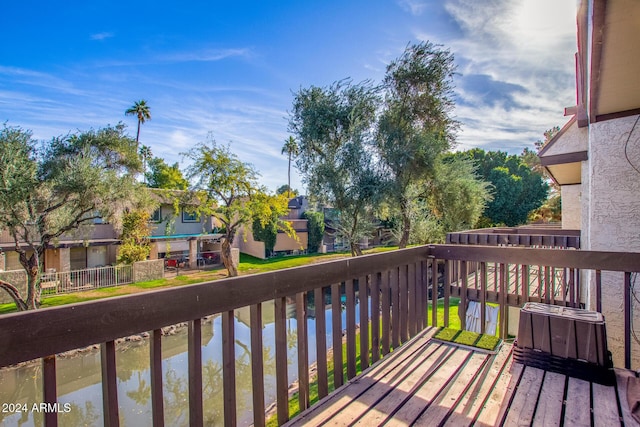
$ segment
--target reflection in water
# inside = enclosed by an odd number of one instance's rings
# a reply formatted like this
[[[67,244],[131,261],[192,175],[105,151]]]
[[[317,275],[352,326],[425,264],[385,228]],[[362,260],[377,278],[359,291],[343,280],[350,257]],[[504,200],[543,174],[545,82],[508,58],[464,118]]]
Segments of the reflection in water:
[[[60,426],[103,426],[100,357],[99,350],[73,357],[57,359],[57,387],[60,404],[71,403],[70,411],[58,413]],[[118,394],[121,426],[151,426],[151,390],[148,340],[136,342],[125,342],[118,346],[117,361]],[[164,410],[166,426],[188,426],[188,399],[187,331],[185,327],[174,335],[164,336],[162,341]],[[43,413],[31,411],[33,404],[42,402],[41,368],[39,364],[15,369],[0,369],[0,403],[27,405],[27,412],[0,412],[0,426],[39,426],[43,424]],[[223,425],[222,348],[221,317],[217,316],[203,326],[203,394],[205,425]],[[249,307],[236,310],[235,319],[237,410],[239,425],[249,425],[252,421],[252,386],[249,311]],[[273,302],[265,302],[263,306],[263,348],[265,395],[266,406],[275,401],[275,331]],[[297,380],[297,325],[294,301],[288,301],[287,310],[288,376],[290,382]],[[312,299],[308,305],[309,318],[308,322],[309,360],[312,364],[316,359],[314,307]],[[325,301],[327,328],[327,346],[331,343],[331,308]],[[356,305],[356,319],[359,319],[359,306]],[[347,324],[343,310],[342,325]]]

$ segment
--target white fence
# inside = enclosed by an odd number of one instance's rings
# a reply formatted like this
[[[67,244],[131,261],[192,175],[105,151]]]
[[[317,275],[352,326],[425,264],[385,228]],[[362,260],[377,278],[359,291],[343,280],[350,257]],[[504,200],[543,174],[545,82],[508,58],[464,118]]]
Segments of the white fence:
[[[133,265],[119,265],[64,272],[55,272],[43,274],[41,280],[42,295],[47,295],[81,291],[114,286],[132,283],[134,281],[133,274]]]

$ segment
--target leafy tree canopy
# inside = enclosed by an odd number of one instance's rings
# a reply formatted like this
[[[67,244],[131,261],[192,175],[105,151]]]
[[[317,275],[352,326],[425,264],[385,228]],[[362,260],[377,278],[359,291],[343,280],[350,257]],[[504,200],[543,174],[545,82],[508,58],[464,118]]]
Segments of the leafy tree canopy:
[[[455,153],[455,157],[471,159],[475,162],[479,176],[491,183],[493,190],[493,200],[489,202],[484,213],[483,225],[502,225],[513,226],[525,224],[530,212],[542,205],[547,196],[549,188],[542,175],[531,170],[523,161],[521,157],[498,151],[486,151],[476,148],[465,152]]]
[[[322,212],[314,211],[306,211],[303,216],[308,222],[308,249],[309,253],[314,253],[318,252],[319,248],[322,243],[325,229],[324,216]]]
[[[166,163],[164,159],[155,156],[154,158],[150,159],[148,164],[149,170],[146,174],[146,180],[149,186],[149,187],[156,188],[180,190],[187,190],[189,182],[184,178],[182,171],[180,170],[177,162],[170,166]]]
[[[299,191],[296,189],[290,188],[288,184],[284,184],[276,189],[276,194],[281,195],[279,194],[283,194],[289,197],[296,197],[299,195]]]
[[[390,205],[397,211],[402,224],[400,247],[405,247],[409,241],[411,226],[411,201],[412,187],[422,181],[433,179],[437,168],[436,164],[441,155],[453,146],[455,138],[455,131],[458,125],[451,115],[454,104],[453,99],[453,77],[455,70],[453,55],[448,51],[427,41],[408,46],[400,57],[389,64],[383,84],[384,96],[384,106],[378,124],[376,143],[377,153],[389,179],[387,197],[394,202]]]
[[[231,277],[239,274],[231,258],[231,247],[241,227],[250,227],[257,218],[263,226],[270,222],[274,217],[278,218],[288,213],[288,201],[285,195],[275,196],[268,195],[265,189],[258,184],[258,174],[252,165],[241,161],[230,149],[230,147],[217,144],[210,135],[208,141],[198,144],[184,155],[193,162],[187,170],[187,176],[194,184],[192,188],[203,202],[198,209],[201,213],[215,216],[222,224],[226,235],[222,244],[221,258]],[[294,236],[293,228],[280,221],[279,225],[287,232]]]
[[[0,228],[7,230],[14,240],[20,263],[27,273],[28,281],[26,299],[9,284],[0,282],[0,287],[8,291],[12,296],[20,310],[38,308],[40,292],[40,276],[44,262],[45,249],[64,235],[78,234],[80,238],[96,219],[101,218],[119,226],[122,214],[134,204],[139,184],[135,180],[135,174],[139,172],[141,166],[135,141],[124,134],[125,126],[120,124],[55,138],[46,143],[38,143],[32,139],[31,132],[15,127],[4,126],[0,132],[0,181],[4,184],[0,190]]]
[[[297,136],[299,151],[296,163],[303,176],[311,194],[329,203],[340,212],[341,219],[338,225],[338,232],[349,244],[353,255],[361,254],[359,240],[371,232],[371,210],[384,185],[382,176],[373,159],[371,143],[379,98],[369,82],[357,84],[344,80],[325,88],[315,87],[300,90],[295,94],[293,109],[290,118],[290,128]]]

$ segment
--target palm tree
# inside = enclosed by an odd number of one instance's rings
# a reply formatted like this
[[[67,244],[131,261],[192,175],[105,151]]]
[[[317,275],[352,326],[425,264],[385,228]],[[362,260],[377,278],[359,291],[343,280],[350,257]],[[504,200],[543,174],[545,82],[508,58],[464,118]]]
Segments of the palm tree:
[[[143,161],[143,178],[145,185],[146,183],[146,169],[148,161],[148,160],[152,158],[152,152],[150,147],[145,145],[142,145],[139,150],[139,153]]]
[[[294,137],[290,136],[287,140],[286,139],[281,154],[288,154],[288,197],[291,198],[291,180],[290,176],[291,164],[292,157],[299,155],[299,148],[296,141]]]
[[[146,121],[151,119],[150,108],[147,104],[145,100],[135,101],[134,105],[125,111],[125,115],[132,115],[137,116],[138,122],[136,141],[138,144],[139,140],[140,128],[141,124],[145,123]]]

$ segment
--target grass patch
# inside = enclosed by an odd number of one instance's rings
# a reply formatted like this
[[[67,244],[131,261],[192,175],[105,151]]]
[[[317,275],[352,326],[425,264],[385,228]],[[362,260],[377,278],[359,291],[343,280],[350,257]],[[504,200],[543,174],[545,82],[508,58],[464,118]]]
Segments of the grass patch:
[[[469,331],[465,331],[448,328],[441,328],[433,337],[437,339],[458,344],[480,348],[490,351],[494,351],[502,341],[498,337],[491,335],[481,334]]]

